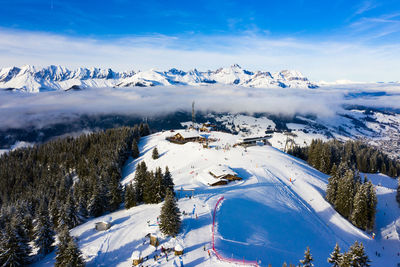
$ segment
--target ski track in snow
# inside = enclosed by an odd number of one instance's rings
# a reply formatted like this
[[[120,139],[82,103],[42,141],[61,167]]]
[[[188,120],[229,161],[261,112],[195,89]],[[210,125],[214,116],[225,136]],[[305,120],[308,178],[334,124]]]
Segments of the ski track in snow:
[[[356,240],[363,242],[373,266],[396,266],[400,259],[397,255],[400,250],[399,236],[400,220],[400,210],[395,200],[397,181],[380,174],[367,174],[370,180],[376,185],[378,198],[378,209],[375,241],[369,234],[354,227],[333,209],[324,199],[327,176],[317,171],[302,161],[284,153],[273,147],[251,147],[244,150],[241,146],[225,150],[214,147],[235,143],[238,137],[226,133],[212,132],[211,136],[221,140],[213,143],[214,148],[206,149],[196,143],[190,143],[179,145],[169,143],[164,138],[177,132],[158,133],[142,139],[139,144],[141,152],[139,160],[129,159],[125,166],[121,183],[124,185],[132,181],[136,164],[144,159],[149,170],[168,165],[173,177],[176,190],[183,188],[196,190],[194,198],[181,197],[177,203],[181,211],[188,215],[182,216],[182,226],[180,234],[175,238],[162,237],[157,226],[149,226],[146,221],[155,222],[162,204],[150,205],[140,205],[127,210],[122,209],[106,216],[112,216],[113,224],[109,230],[102,232],[93,231],[94,222],[101,220],[101,217],[89,221],[73,229],[71,233],[78,238],[78,243],[89,266],[131,266],[130,254],[135,250],[141,251],[143,257],[149,257],[143,266],[179,266],[181,260],[170,253],[168,261],[163,257],[156,261],[152,260],[156,249],[143,242],[146,233],[154,233],[160,237],[160,246],[173,247],[178,243],[183,246],[185,253],[182,258],[184,266],[237,266],[232,264],[218,261],[214,255],[208,256],[208,251],[211,247],[212,221],[212,212],[217,201],[222,196],[226,197],[217,210],[215,240],[216,249],[225,257],[261,261],[261,266],[281,266],[283,261],[296,264],[303,256],[306,246],[310,246],[315,262],[315,266],[328,266],[326,260],[337,241],[344,251]],[[202,182],[206,169],[219,164],[227,165],[244,179],[238,182],[233,182],[225,186],[209,187]],[[50,266],[55,261],[53,253],[34,266]],[[151,159],[151,151],[156,145],[159,151],[160,158],[156,160]],[[381,257],[374,255],[377,251],[381,253]],[[192,212],[195,204],[196,208],[194,216]]]

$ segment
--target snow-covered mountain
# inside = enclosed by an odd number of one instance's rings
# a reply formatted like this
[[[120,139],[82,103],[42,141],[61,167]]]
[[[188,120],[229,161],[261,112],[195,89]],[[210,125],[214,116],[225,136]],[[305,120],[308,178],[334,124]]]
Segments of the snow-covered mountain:
[[[248,87],[267,88],[283,88],[287,87],[298,88],[314,88],[318,87],[315,83],[311,82],[298,71],[285,70],[278,72],[263,72],[261,71],[253,72],[246,70],[236,64],[226,68],[221,68],[214,71],[201,72],[196,69],[187,72],[173,68],[167,71],[160,71],[152,69],[145,71],[140,71],[116,72],[110,69],[88,68],[82,68],[71,70],[64,67],[51,65],[43,68],[27,65],[20,68],[14,67],[0,69],[0,88],[11,90],[20,90],[28,92],[36,92],[54,90],[60,90],[81,89],[89,87],[129,87],[140,86],[144,87],[161,85],[165,86],[172,85],[201,85],[214,84],[235,85]]]

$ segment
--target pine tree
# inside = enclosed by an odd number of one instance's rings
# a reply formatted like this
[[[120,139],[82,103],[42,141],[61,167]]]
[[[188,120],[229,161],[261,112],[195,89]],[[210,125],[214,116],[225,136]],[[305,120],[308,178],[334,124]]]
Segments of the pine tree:
[[[50,204],[49,210],[49,214],[52,225],[56,228],[58,227],[58,224],[60,220],[60,213],[59,208],[60,210],[60,204],[58,200],[59,199],[54,199]]]
[[[335,163],[332,167],[331,174],[331,176],[332,177],[328,178],[328,183],[326,193],[326,199],[329,203],[334,204],[336,200],[338,183],[339,182],[339,178],[337,168]]]
[[[32,216],[28,213],[29,214],[25,214],[25,215],[22,222],[24,228],[27,234],[29,241],[33,241],[34,237],[34,226]]]
[[[163,182],[165,190],[168,190],[174,192],[174,184],[172,178],[172,176],[169,170],[168,166],[166,166],[163,178]]]
[[[367,191],[367,201],[368,209],[367,220],[367,224],[366,229],[369,230],[373,230],[375,222],[376,209],[377,203],[377,198],[375,189],[371,181],[369,181],[366,183]]]
[[[327,261],[333,265],[330,266],[334,267],[338,267],[340,266],[340,262],[342,258],[342,254],[340,252],[340,248],[337,242],[333,252],[330,255],[330,256]]]
[[[1,240],[0,247],[0,262],[1,266],[10,266],[10,267],[27,265],[28,261],[28,256],[25,250],[21,246],[19,238],[18,240],[18,235],[15,229],[14,230],[10,224],[8,224],[5,229]]]
[[[353,206],[354,196],[354,190],[355,186],[354,179],[354,174],[352,170],[347,170],[343,178],[341,178],[338,184],[337,195],[337,197],[335,203],[335,208],[340,214],[346,218],[348,218],[351,214]]]
[[[132,184],[127,184],[125,190],[125,208],[128,209],[137,205],[136,198],[135,190]]]
[[[155,147],[152,152],[152,158],[155,160],[159,158],[159,155],[157,147]]]
[[[155,195],[156,201],[155,199],[156,203],[160,203],[165,197],[166,191],[164,183],[164,179],[162,171],[160,167],[157,167],[155,173],[155,189],[156,197]]]
[[[310,249],[308,246],[307,248],[304,255],[304,259],[299,261],[301,262],[300,263],[305,267],[310,267],[315,265],[311,262],[313,262],[313,258],[311,254]]]
[[[56,259],[55,266],[64,266],[66,259],[68,255],[66,255],[66,249],[71,238],[68,228],[65,225],[60,227],[60,231],[58,234],[58,241],[56,255]]]
[[[110,201],[108,210],[112,212],[118,209],[122,201],[122,189],[120,183],[117,181],[113,181],[110,187],[109,195],[109,199]]]
[[[368,193],[367,191],[368,189],[366,184],[362,184],[358,189],[354,199],[353,211],[350,218],[351,222],[357,227],[361,229],[366,230],[366,229],[368,225],[368,215],[369,211],[367,195]]]
[[[78,213],[75,206],[75,200],[74,202],[72,191],[69,192],[66,202],[61,209],[58,223],[58,227],[62,227],[66,226],[69,230],[80,224],[80,217],[79,219]]]
[[[144,161],[137,165],[134,179],[135,181],[135,190],[137,198],[137,200],[139,203],[143,201],[143,197],[144,185],[148,176],[147,167]]]
[[[178,234],[180,229],[181,221],[180,216],[180,212],[174,197],[171,191],[167,191],[167,195],[166,195],[164,203],[161,209],[160,220],[160,229],[163,234],[171,236],[174,236]]]
[[[352,255],[350,253],[346,252],[347,253],[343,253],[339,264],[340,267],[352,267],[351,262]]]
[[[58,238],[59,238],[58,248],[56,254],[56,259],[55,266],[58,267],[68,266],[75,267],[85,266],[84,262],[82,258],[81,253],[74,240],[70,235],[68,230],[65,226],[61,231]]]
[[[133,159],[135,159],[139,157],[139,150],[136,139],[133,139],[132,144],[132,155]]]
[[[50,221],[48,211],[47,213],[47,208],[42,203],[42,206],[39,212],[39,216],[37,219],[37,223],[35,229],[35,244],[38,249],[38,254],[42,256],[46,255],[47,254],[53,250],[53,246],[52,245],[54,241],[54,232],[52,228],[52,225]]]
[[[356,241],[355,242],[350,248],[350,249],[348,253],[350,256],[351,262],[351,266],[364,267],[370,266],[369,262],[370,263],[371,262],[368,257],[365,253],[363,244]]]
[[[161,202],[161,200],[157,195],[157,182],[154,174],[152,171],[147,173],[147,177],[145,183],[144,182],[143,195],[143,202],[146,204],[153,204]]]
[[[103,194],[103,190],[101,185],[99,184],[94,186],[94,191],[93,189],[92,195],[89,201],[88,207],[88,211],[89,215],[93,217],[97,217],[102,215],[106,209],[106,207],[104,204],[105,195]]]
[[[19,246],[22,251],[24,256],[23,261],[24,262],[29,262],[29,256],[32,250],[30,244],[29,245],[30,240],[29,233],[27,229],[24,226],[22,216],[23,218],[24,214],[22,210],[19,210],[17,214],[14,215],[11,222],[12,226],[10,227],[15,230],[17,239],[18,239]]]

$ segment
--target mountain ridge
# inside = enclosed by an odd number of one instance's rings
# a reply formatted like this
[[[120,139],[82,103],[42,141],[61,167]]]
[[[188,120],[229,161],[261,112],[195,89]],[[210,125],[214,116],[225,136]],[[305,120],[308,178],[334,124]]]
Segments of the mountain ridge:
[[[186,85],[196,86],[213,84],[232,85],[260,88],[318,88],[317,84],[308,80],[301,72],[293,70],[283,70],[278,72],[260,71],[253,72],[242,68],[237,63],[229,67],[220,68],[216,70],[200,71],[196,69],[185,71],[174,68],[164,71],[152,69],[144,71],[130,71],[118,72],[114,71],[110,68],[85,68],[69,69],[65,67],[52,65],[45,67],[38,67],[30,65],[26,65],[22,67],[10,67],[0,69],[0,89],[16,90],[33,93],[45,91],[78,89],[82,89],[92,87],[133,87],[138,86],[142,87],[155,86]]]

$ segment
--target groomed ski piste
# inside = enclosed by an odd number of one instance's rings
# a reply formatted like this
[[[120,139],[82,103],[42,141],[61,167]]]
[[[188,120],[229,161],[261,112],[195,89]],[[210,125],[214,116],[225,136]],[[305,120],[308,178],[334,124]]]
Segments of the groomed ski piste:
[[[162,236],[157,225],[157,220],[162,204],[148,205],[141,204],[128,210],[123,209],[91,220],[71,230],[71,234],[75,236],[88,266],[132,266],[131,254],[137,251],[145,260],[141,266],[217,266],[237,266],[244,263],[250,266],[254,261],[260,266],[282,266],[283,262],[298,264],[299,259],[303,258],[306,247],[310,247],[315,266],[329,266],[327,259],[337,242],[345,252],[357,240],[363,243],[372,262],[371,266],[396,266],[400,261],[400,244],[399,240],[400,220],[400,210],[395,200],[397,180],[378,174],[367,174],[376,187],[378,196],[375,238],[369,233],[359,230],[338,214],[324,198],[328,176],[310,167],[307,163],[270,146],[233,147],[239,136],[218,132],[206,133],[207,137],[217,139],[206,149],[201,144],[192,142],[181,145],[171,143],[164,138],[185,130],[157,133],[141,139],[139,145],[141,153],[138,159],[129,159],[123,170],[122,185],[133,182],[136,164],[144,160],[150,171],[159,166],[164,170],[168,165],[173,177],[180,210],[186,214],[182,216],[181,231],[176,238]],[[220,165],[228,167],[244,180],[213,187],[207,185],[207,171]],[[160,254],[160,247],[173,248],[178,244],[184,248],[183,256],[168,255],[168,262],[164,255],[156,260],[153,255]],[[93,224],[110,216],[112,220],[112,227],[105,231],[96,231]],[[35,266],[52,266],[56,260],[54,251]],[[149,232],[160,238],[158,250],[149,245],[149,239],[145,237]],[[215,212],[215,248],[217,254],[212,250],[213,213],[217,203],[222,198]],[[160,157],[154,161],[151,156],[154,146],[158,149]],[[194,197],[190,197],[191,191],[180,193],[180,189],[194,189]]]

